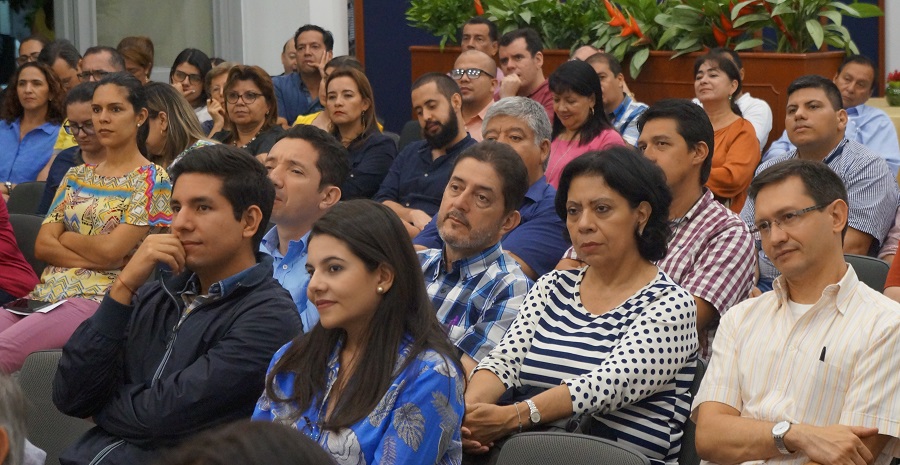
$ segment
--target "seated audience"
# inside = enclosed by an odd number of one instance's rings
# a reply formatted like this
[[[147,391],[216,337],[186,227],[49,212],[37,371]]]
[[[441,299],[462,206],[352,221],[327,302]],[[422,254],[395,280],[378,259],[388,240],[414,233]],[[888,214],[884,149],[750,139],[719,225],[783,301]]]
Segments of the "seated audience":
[[[307,287],[310,275],[306,268],[310,233],[313,224],[342,198],[341,186],[345,181],[350,170],[346,150],[328,134],[318,128],[302,125],[287,130],[266,156],[264,162],[269,178],[275,187],[275,200],[270,221],[276,225],[268,231],[262,239],[260,251],[271,256],[273,260],[275,278],[290,294],[298,312],[305,332],[309,332],[319,320],[319,315],[314,305],[307,297]]]
[[[283,73],[279,76],[286,76],[297,71],[297,65],[296,60],[297,56],[296,47],[293,36],[287,40],[283,46],[282,52],[280,58],[283,68]]]
[[[42,181],[46,179],[53,153],[53,147],[57,139],[63,118],[63,94],[59,80],[48,66],[36,62],[28,62],[17,69],[10,82],[15,84],[14,88],[7,89],[0,112],[0,193],[7,198],[16,184],[37,180]]]
[[[93,46],[86,50],[82,59],[81,71],[78,76],[82,82],[98,82],[107,74],[126,71],[124,58],[116,49],[105,46]]]
[[[498,40],[499,36],[496,24],[483,16],[475,16],[466,21],[462,27],[460,34],[460,45],[463,51],[470,50],[477,50],[482,52],[489,56],[492,60],[496,60],[499,47]],[[493,96],[494,100],[499,100],[500,87],[499,84],[503,79],[504,75],[502,69],[498,68],[495,77],[497,84],[495,87]]]
[[[867,105],[866,102],[873,93],[877,82],[877,67],[871,60],[861,55],[854,55],[846,58],[832,80],[840,92],[842,107],[847,113],[846,138],[861,144],[884,159],[896,178],[900,165],[900,145],[894,124],[883,110]],[[788,153],[796,148],[790,140],[789,134],[785,131],[780,139],[772,143],[763,158],[764,162]]]
[[[764,100],[752,97],[749,92],[744,92],[743,88],[734,100],[741,112],[742,117],[751,123],[755,129],[760,148],[765,148],[768,141],[769,134],[773,126],[773,113],[768,103]],[[730,48],[714,48],[709,52],[715,54],[719,54],[731,60],[738,69],[742,82],[744,78],[745,74],[742,62],[738,53]],[[694,100],[699,104],[699,100]]]
[[[406,227],[409,237],[414,237],[429,223],[439,207],[442,195],[458,154],[476,142],[466,134],[461,115],[462,100],[457,84],[448,76],[438,73],[427,73],[416,80],[412,86],[412,104],[423,132],[424,140],[410,143],[398,154],[374,199],[385,204],[398,215]]]
[[[319,99],[322,77],[320,68],[333,58],[334,38],[330,32],[316,25],[306,24],[298,29],[293,37],[296,51],[296,72],[281,76],[277,76],[272,79],[276,95],[278,117],[282,118],[287,122],[292,122],[299,116],[323,110],[323,104]]]
[[[309,438],[295,429],[281,424],[244,420],[235,422],[195,435],[173,450],[167,453],[155,465],[231,465],[235,464],[250,465],[331,465],[335,463],[330,454]]]
[[[539,103],[544,107],[549,119],[553,120],[554,111],[552,94],[542,68],[543,64],[542,41],[537,32],[530,28],[522,28],[504,34],[499,41],[499,61],[505,77],[500,80],[499,89],[499,98],[514,96],[522,96],[531,98]]]
[[[25,464],[26,422],[26,402],[22,392],[16,380],[7,375],[0,373],[0,462],[4,465],[21,465]],[[0,199],[0,205],[4,205],[2,199]]]
[[[637,127],[638,117],[647,109],[647,105],[637,101],[626,92],[626,88],[623,71],[620,62],[613,56],[607,53],[600,52],[590,56],[585,61],[592,66],[600,81],[603,99],[603,109],[612,124],[628,145],[636,145],[639,134]]]
[[[462,115],[467,130],[470,136],[477,141],[483,140],[481,128],[485,114],[493,103],[493,94],[497,84],[496,74],[497,68],[496,64],[491,57],[477,50],[469,50],[461,53],[454,64],[454,68],[450,71],[450,75],[459,85],[462,98]]]
[[[191,434],[249,416],[263,387],[266,365],[278,348],[300,332],[300,323],[287,292],[271,277],[271,259],[256,254],[275,194],[262,165],[242,150],[222,145],[199,148],[171,169],[174,186],[172,197],[172,233],[149,236],[121,272],[93,316],[83,323],[65,346],[53,384],[53,403],[67,415],[91,419],[97,425],[61,453],[61,464],[89,464],[101,453],[105,463],[150,464],[158,458],[162,449],[177,445]],[[161,279],[143,284],[157,271]]]
[[[581,45],[572,51],[570,54],[569,60],[586,61],[590,57],[598,53],[602,53],[602,51],[590,45]]]
[[[5,200],[0,197],[0,271],[0,306],[5,304],[28,294],[39,281],[33,269],[23,255],[16,242]]]
[[[66,115],[66,120],[63,126],[64,130],[76,140],[77,146],[62,150],[52,161],[47,176],[45,188],[39,204],[37,213],[42,216],[46,215],[48,211],[60,184],[71,167],[87,164],[96,166],[106,159],[106,149],[101,143],[96,133],[92,119],[93,113],[91,106],[93,94],[97,85],[96,81],[77,84],[65,97]]]
[[[149,159],[158,165],[167,167],[179,161],[193,149],[214,144],[214,142],[206,139],[195,114],[189,104],[178,90],[169,84],[152,82],[146,84],[148,117],[143,136],[145,140]]]
[[[207,107],[208,97],[208,91],[205,86],[205,77],[212,67],[209,57],[202,51],[192,48],[186,48],[177,55],[170,71],[169,82],[182,93],[193,109],[199,121],[203,123],[212,119]]]
[[[349,151],[350,173],[341,186],[341,199],[346,200],[360,198],[371,198],[376,194],[397,154],[397,146],[393,139],[383,134],[377,125],[374,94],[368,79],[363,72],[351,67],[331,71],[326,82],[326,112],[332,125],[331,134]]]
[[[79,77],[81,70],[82,59],[81,55],[71,42],[65,39],[58,39],[51,42],[44,47],[38,57],[38,62],[42,63],[50,67],[57,76],[60,81],[64,93],[66,93],[80,82]]]
[[[330,60],[324,67],[321,74],[321,82],[319,86],[319,101],[324,103],[326,100],[326,85],[327,77],[338,68],[347,67],[353,68],[364,73],[364,70],[361,63],[354,57],[345,55],[336,57]],[[294,120],[293,125],[297,125],[301,124],[312,125],[329,132],[333,129],[333,125],[327,113],[324,109],[304,115],[300,115]],[[380,131],[384,128],[376,121]]]
[[[693,403],[692,418],[696,423],[696,446],[700,457],[712,463],[860,463],[886,465],[900,453],[900,429],[896,407],[900,401],[900,382],[894,362],[900,352],[900,306],[859,281],[855,270],[844,261],[844,235],[848,226],[848,196],[841,178],[822,162],[798,159],[773,165],[758,174],[750,186],[750,198],[755,201],[754,228],[765,250],[781,273],[771,292],[737,305],[723,316],[713,348],[712,360]]]
[[[16,58],[16,66],[18,67],[30,62],[37,62],[41,51],[50,43],[41,35],[32,35],[19,42],[18,55]]]
[[[701,356],[708,361],[710,354],[710,347],[720,316],[733,306],[747,297],[753,285],[756,266],[756,250],[748,228],[739,217],[714,199],[712,193],[704,186],[711,170],[714,132],[704,111],[688,100],[672,99],[655,103],[638,118],[639,141],[638,147],[648,159],[658,165],[666,176],[666,182],[672,193],[672,203],[669,210],[669,222],[674,232],[669,238],[666,256],[656,262],[657,266],[679,285],[691,293],[697,306],[697,325]],[[582,266],[581,262],[564,259],[560,264],[560,269]]]
[[[515,317],[531,284],[516,262],[505,254],[499,240],[519,224],[520,216],[518,211],[528,187],[528,173],[522,160],[512,148],[499,142],[487,141],[468,148],[457,159],[444,193],[437,219],[437,228],[443,243],[443,248],[423,250],[418,253],[428,293],[451,342],[455,344],[461,355],[461,360],[466,373],[470,373],[481,359],[496,346]]]
[[[149,234],[169,225],[171,216],[168,204],[171,188],[166,171],[143,158],[138,147],[138,131],[147,118],[144,89],[137,79],[125,73],[114,73],[102,78],[92,97],[93,124],[106,151],[106,159],[98,165],[82,165],[69,170],[62,182],[36,239],[35,256],[48,264],[41,277],[41,281],[27,297],[42,302],[65,302],[47,313],[37,312],[24,316],[0,310],[0,372],[14,372],[20,368],[28,354],[40,350],[61,348],[80,324],[95,312],[101,300],[137,247]]]
[[[551,270],[568,245],[563,235],[565,226],[555,211],[554,200],[557,190],[548,184],[544,175],[544,168],[550,152],[551,127],[542,106],[533,100],[523,97],[509,97],[495,103],[484,117],[483,132],[486,140],[494,140],[510,145],[522,159],[527,169],[529,186],[522,204],[518,209],[520,216],[520,224],[504,235],[501,240],[505,252],[515,259],[526,276],[534,280]],[[417,248],[442,249],[443,243],[436,225],[435,217],[413,241]]]
[[[229,70],[224,90],[226,118],[225,130],[212,136],[217,141],[244,149],[261,158],[269,151],[284,130],[277,122],[276,100],[271,78],[263,69],[257,66],[236,65]]]
[[[152,41],[149,37],[143,36],[129,36],[122,39],[117,46],[117,50],[123,57],[125,64],[125,70],[134,76],[140,81],[145,84],[149,83],[154,63],[154,46]]]
[[[224,129],[227,119],[227,115],[225,108],[224,89],[230,69],[239,63],[234,62],[223,62],[213,67],[207,74],[206,79],[205,86],[208,91],[209,97],[207,101],[207,110],[210,114],[211,120],[201,123],[202,128],[207,137],[211,137]]]
[[[555,114],[553,118],[553,139],[546,174],[548,183],[555,187],[558,186],[561,173],[568,163],[587,152],[600,150],[614,145],[626,145],[622,137],[613,126],[603,108],[603,98],[601,85],[598,75],[590,65],[584,62],[575,60],[564,63],[550,76],[549,80]]]
[[[617,147],[579,157],[564,169],[556,201],[557,213],[564,219],[575,250],[588,266],[576,270],[554,271],[540,278],[529,292],[513,324],[498,346],[479,363],[466,391],[466,412],[463,428],[464,450],[476,454],[488,452],[491,444],[510,434],[576,415],[591,414],[604,437],[632,446],[656,464],[675,463],[679,454],[681,431],[690,400],[689,386],[694,373],[697,344],[695,300],[652,263],[665,256],[669,232],[668,213],[671,197],[662,171],[632,148]],[[495,405],[507,389],[541,392],[527,400],[517,396],[512,405]],[[633,355],[638,348],[644,356]]]
[[[841,106],[841,92],[834,83],[820,76],[807,75],[794,80],[787,89],[788,97],[785,124],[789,139],[796,149],[782,156],[763,163],[759,166],[757,173],[786,160],[795,158],[822,162],[829,166],[843,181],[848,193],[848,229],[843,242],[844,253],[875,255],[890,228],[897,208],[900,195],[896,181],[884,159],[863,145],[848,138],[845,130],[847,123],[847,113]],[[778,271],[764,250],[759,251],[759,278],[757,286],[761,291],[769,290],[773,279],[778,275]],[[747,225],[754,224],[754,206],[752,201],[746,204],[740,215]]]
[[[737,67],[730,59],[722,55],[708,54],[697,58],[694,66],[696,98],[700,101],[712,124],[715,134],[715,149],[713,153],[711,173],[706,185],[713,193],[717,199],[734,212],[740,212],[746,200],[746,191],[752,179],[754,171],[760,160],[760,147],[753,125],[741,116],[741,112],[735,102],[742,89],[741,77]]]
[[[411,243],[403,238],[404,226],[388,207],[363,199],[340,203],[314,224],[310,237],[307,267],[311,275],[307,294],[320,311],[321,321],[308,333],[299,336],[276,353],[266,378],[266,388],[251,418],[291,425],[314,440],[341,463],[350,465],[371,463],[426,464],[460,463],[460,424],[464,412],[463,393],[465,382],[454,351],[433,313]]]

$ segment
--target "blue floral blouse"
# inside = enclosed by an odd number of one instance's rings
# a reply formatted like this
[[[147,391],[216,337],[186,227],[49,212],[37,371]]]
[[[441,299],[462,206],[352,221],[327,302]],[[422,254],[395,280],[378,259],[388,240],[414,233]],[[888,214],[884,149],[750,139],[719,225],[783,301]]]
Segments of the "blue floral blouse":
[[[460,464],[462,455],[460,430],[464,407],[464,380],[457,368],[436,352],[430,350],[423,352],[400,373],[372,413],[357,423],[336,433],[319,428],[323,422],[320,417],[329,408],[319,397],[310,408],[297,417],[295,404],[274,402],[264,393],[257,404],[251,419],[278,422],[290,425],[319,443],[340,465],[405,464]],[[278,373],[274,379],[274,387],[280,398],[293,391],[295,373]],[[336,379],[340,368],[339,355],[341,346],[337,345],[329,360],[328,392]],[[396,367],[400,367],[409,355],[409,339],[402,344]],[[283,346],[274,356],[269,371],[290,345]],[[300,419],[291,423],[292,416]]]

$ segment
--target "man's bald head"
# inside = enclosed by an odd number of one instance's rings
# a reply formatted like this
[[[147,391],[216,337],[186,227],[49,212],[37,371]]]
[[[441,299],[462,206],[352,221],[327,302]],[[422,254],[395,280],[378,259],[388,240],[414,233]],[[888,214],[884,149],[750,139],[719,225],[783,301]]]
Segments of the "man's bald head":
[[[455,62],[453,70],[464,70],[457,73],[450,73],[459,86],[463,102],[464,114],[472,110],[477,113],[487,106],[493,100],[493,93],[496,86],[497,65],[493,58],[481,51],[472,49],[462,52]],[[473,77],[470,73],[476,69],[482,71],[478,77]]]

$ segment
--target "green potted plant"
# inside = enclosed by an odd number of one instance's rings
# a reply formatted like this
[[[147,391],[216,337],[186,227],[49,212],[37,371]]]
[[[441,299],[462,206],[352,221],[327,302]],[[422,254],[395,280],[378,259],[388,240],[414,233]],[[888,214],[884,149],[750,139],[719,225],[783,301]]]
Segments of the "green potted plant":
[[[885,91],[885,96],[887,103],[891,106],[900,106],[900,71],[895,70],[887,75],[887,85]]]

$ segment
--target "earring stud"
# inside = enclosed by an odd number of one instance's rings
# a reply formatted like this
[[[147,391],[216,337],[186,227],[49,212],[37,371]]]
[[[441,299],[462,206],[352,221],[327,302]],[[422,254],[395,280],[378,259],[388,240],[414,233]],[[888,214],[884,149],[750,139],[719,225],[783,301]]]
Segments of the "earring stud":
[[[382,286],[378,286],[376,290],[377,293],[380,294],[384,294],[385,291],[383,287]]]

